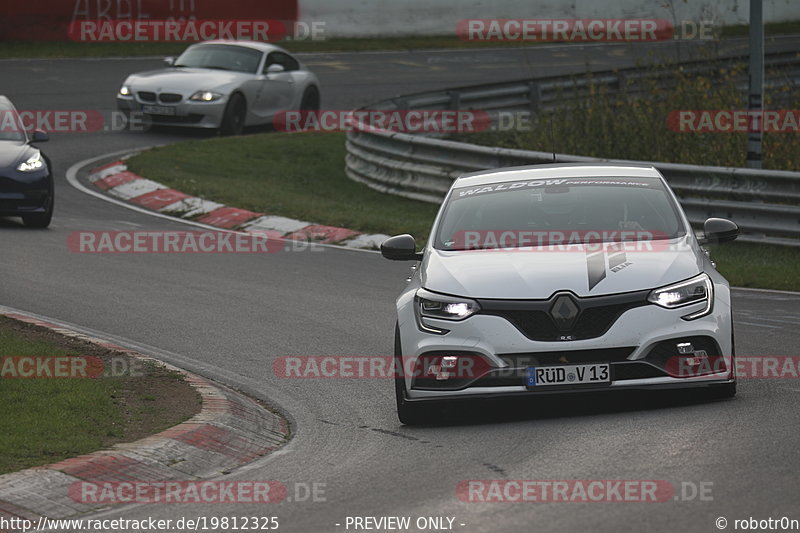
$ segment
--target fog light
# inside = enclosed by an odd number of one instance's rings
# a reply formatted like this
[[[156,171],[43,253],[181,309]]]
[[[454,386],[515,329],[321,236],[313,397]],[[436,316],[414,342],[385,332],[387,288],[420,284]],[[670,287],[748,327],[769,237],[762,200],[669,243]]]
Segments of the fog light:
[[[679,343],[676,345],[678,353],[682,355],[693,354],[695,351],[693,347],[692,343],[685,342],[687,343]]]
[[[692,366],[699,366],[702,364],[708,364],[708,358],[706,350],[698,350],[692,354],[694,356],[683,358],[684,365]]]

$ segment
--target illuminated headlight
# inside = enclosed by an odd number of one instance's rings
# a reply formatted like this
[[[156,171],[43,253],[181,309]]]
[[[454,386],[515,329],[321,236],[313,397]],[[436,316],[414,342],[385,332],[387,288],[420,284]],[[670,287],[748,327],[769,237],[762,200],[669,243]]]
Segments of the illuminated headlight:
[[[424,318],[431,318],[455,321],[463,320],[480,311],[480,307],[478,303],[473,300],[436,294],[420,288],[415,295],[415,312],[418,324],[422,330],[432,333],[444,334],[449,331],[428,325],[424,322]]]
[[[211,102],[216,101],[222,98],[223,96],[222,94],[210,91],[199,91],[195,93],[190,97],[190,101]]]
[[[713,284],[707,274],[703,273],[689,280],[653,290],[648,297],[648,301],[665,308],[672,309],[702,302],[706,304],[703,310],[681,317],[686,320],[692,320],[709,314],[713,306]]]
[[[21,163],[17,166],[17,170],[23,172],[29,172],[33,171],[38,170],[44,167],[44,161],[41,156],[41,152],[36,152],[35,154],[25,161]]]
[[[128,97],[132,95],[130,88],[124,85],[120,87],[119,91],[119,95],[124,97]]]

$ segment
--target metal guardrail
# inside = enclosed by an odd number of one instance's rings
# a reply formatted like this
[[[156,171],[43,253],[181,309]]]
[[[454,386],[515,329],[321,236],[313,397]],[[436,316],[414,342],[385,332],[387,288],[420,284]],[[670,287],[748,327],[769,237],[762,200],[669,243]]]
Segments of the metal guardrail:
[[[493,168],[559,162],[608,162],[624,164],[651,164],[662,172],[679,199],[691,223],[699,226],[708,217],[731,218],[742,228],[742,240],[800,247],[800,172],[760,170],[730,167],[715,167],[667,163],[601,159],[581,156],[473,145],[439,138],[435,135],[409,134],[383,130],[358,122],[355,128],[347,134],[346,174],[352,179],[379,191],[428,202],[440,203],[456,177],[468,172]],[[667,70],[633,68],[593,73],[590,79],[564,76],[497,83],[403,96],[380,102],[367,108],[371,110],[412,110],[426,109],[479,110],[495,113],[507,111],[541,111],[587,95],[590,85],[615,93],[623,88],[630,94],[631,81],[647,79],[665,88],[676,83]],[[765,61],[768,78],[767,87],[791,84],[800,88],[800,55],[795,50],[769,54]],[[680,65],[685,72],[704,71],[723,62],[743,61],[743,57],[729,57],[721,60],[692,62]],[[746,88],[746,72],[739,84]]]

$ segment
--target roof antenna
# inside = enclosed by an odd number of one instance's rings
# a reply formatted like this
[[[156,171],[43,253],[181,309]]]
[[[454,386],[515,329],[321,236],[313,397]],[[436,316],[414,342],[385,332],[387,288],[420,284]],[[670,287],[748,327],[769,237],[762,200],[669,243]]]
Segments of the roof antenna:
[[[555,141],[553,123],[553,114],[551,113],[549,117],[549,127],[550,131],[551,143],[553,158],[553,163],[557,163],[556,162]]]

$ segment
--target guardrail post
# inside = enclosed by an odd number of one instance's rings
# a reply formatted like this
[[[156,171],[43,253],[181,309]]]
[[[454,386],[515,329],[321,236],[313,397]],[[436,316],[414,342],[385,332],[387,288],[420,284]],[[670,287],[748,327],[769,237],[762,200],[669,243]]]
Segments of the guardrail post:
[[[459,91],[450,91],[449,94],[450,98],[449,109],[452,110],[459,110],[461,101],[461,95]]]
[[[540,106],[542,93],[540,84],[532,80],[529,84],[529,104],[530,108],[534,113],[538,111]]]

